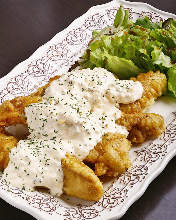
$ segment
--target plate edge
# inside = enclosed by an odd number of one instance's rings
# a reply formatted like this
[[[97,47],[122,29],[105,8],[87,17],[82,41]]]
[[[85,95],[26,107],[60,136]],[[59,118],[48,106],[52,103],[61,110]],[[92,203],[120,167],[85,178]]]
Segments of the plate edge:
[[[115,2],[119,3],[132,5],[139,4],[144,5],[151,10],[161,14],[164,14],[166,16],[172,16],[176,18],[176,15],[162,10],[158,9],[151,5],[146,3],[140,2],[131,2],[123,0],[114,0],[105,4],[104,4],[93,6],[85,13],[80,16],[70,23],[68,27],[54,35],[50,40],[42,45],[38,48],[25,60],[18,64],[5,76],[1,78],[0,79],[1,80],[8,80],[16,69],[28,62],[34,58],[39,54],[42,53],[42,49],[45,50],[44,46],[45,47],[46,47],[56,38],[57,34],[63,34],[80,19],[84,16],[90,13],[90,11],[96,7],[103,7],[107,5],[111,4],[111,2]],[[161,164],[161,168],[154,173],[148,181],[144,188],[140,188],[142,189],[138,195],[138,196],[130,200],[129,204],[125,208],[121,215],[114,217],[109,218],[109,220],[114,220],[122,217],[126,212],[130,206],[142,196],[152,181],[162,172],[169,162],[176,154],[176,150],[171,152],[170,152]],[[32,207],[24,205],[20,205],[21,207],[14,205],[10,198],[4,199],[2,196],[1,198],[16,208],[20,209],[25,212],[31,215],[32,215],[35,219],[38,214],[37,219],[44,220],[46,220],[40,214],[36,213],[38,210]],[[0,195],[1,197],[1,193],[0,191]],[[28,209],[30,210],[25,210]]]

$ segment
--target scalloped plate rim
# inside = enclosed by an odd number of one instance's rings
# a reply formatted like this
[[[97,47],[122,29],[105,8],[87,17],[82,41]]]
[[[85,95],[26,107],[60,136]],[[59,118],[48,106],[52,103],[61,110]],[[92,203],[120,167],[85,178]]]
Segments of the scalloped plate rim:
[[[146,180],[143,182],[142,186],[138,192],[138,194],[136,194],[131,198],[130,199],[121,210],[121,212],[117,214],[119,215],[114,216],[114,213],[112,212],[108,219],[114,220],[119,218],[123,216],[131,205],[142,196],[150,184],[164,169],[168,163],[176,154],[176,149],[168,153],[166,157],[162,160],[160,168],[156,169],[156,171],[148,176]],[[90,8],[87,12],[82,15],[74,20],[69,26],[60,32],[56,34],[53,38],[44,44],[39,47],[30,57],[18,64],[5,76],[1,78],[0,79],[2,81],[7,81],[13,76],[14,72],[21,68],[23,66],[35,59],[40,54],[44,51],[47,46],[53,42],[57,38],[57,34],[62,34],[62,35],[75,24],[83,17],[91,12],[95,7],[99,7],[99,8],[107,6],[112,2],[107,2],[109,3],[94,6]],[[5,201],[11,205],[29,214],[35,218],[42,220],[46,220],[46,216],[44,218],[40,211],[28,205],[19,204],[19,202],[15,203],[14,198],[10,197],[9,195],[5,195],[6,192],[0,191],[0,197]],[[159,14],[163,14],[168,17],[172,17],[176,18],[176,15],[173,14],[156,8],[147,3],[141,2],[131,2],[123,0],[112,0],[125,5],[130,5],[139,7],[140,4],[141,8],[143,6],[147,7],[150,10],[158,13]],[[176,146],[176,141],[172,144]]]

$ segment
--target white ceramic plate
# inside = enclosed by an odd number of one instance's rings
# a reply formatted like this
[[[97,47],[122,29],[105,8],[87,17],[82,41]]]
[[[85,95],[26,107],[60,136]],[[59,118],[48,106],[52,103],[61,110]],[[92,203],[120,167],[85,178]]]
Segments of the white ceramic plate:
[[[133,164],[131,168],[117,180],[110,182],[105,185],[105,192],[104,196],[100,201],[95,203],[82,201],[78,199],[74,199],[64,196],[61,198],[56,198],[46,194],[37,192],[31,193],[5,185],[0,179],[0,197],[12,205],[31,214],[36,218],[42,220],[52,220],[56,219],[65,220],[71,219],[78,220],[118,219],[125,213],[131,204],[135,201],[143,194],[150,183],[154,178],[160,174],[167,164],[176,153],[176,104],[172,99],[162,98],[152,107],[151,112],[159,113],[163,115],[167,124],[166,132],[158,139],[152,142],[148,142],[140,148],[134,148],[130,153]],[[135,20],[137,17],[147,15],[154,21],[160,21],[169,17],[176,18],[176,16],[159,10],[145,3],[132,3],[121,0],[119,1],[115,0],[111,2],[103,5],[93,7],[85,14],[76,20],[65,30],[57,34],[54,38],[44,45],[39,48],[30,58],[16,66],[9,74],[0,80],[0,102],[20,95],[26,95],[32,92],[38,87],[46,83],[50,77],[60,74],[68,70],[71,66],[84,52],[91,37],[92,30],[97,29],[101,29],[106,26],[112,24],[117,9],[122,2],[125,8],[129,9],[131,18]]]

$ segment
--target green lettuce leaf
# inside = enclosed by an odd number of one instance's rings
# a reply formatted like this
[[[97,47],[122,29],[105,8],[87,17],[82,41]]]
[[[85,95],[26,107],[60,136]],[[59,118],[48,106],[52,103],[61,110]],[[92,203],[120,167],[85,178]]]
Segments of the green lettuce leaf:
[[[172,96],[173,95],[175,98],[176,96],[176,64],[171,68],[169,69],[167,73],[168,79],[168,89]]]
[[[171,58],[163,53],[161,49],[157,47],[154,47],[154,49],[151,53],[153,64],[160,65],[164,67],[169,68],[173,66],[173,64],[171,64]]]
[[[176,48],[174,48],[168,51],[168,52],[173,62],[176,63]]]
[[[125,14],[124,10],[122,5],[121,5],[118,10],[115,16],[114,22],[114,26],[117,27],[121,26],[123,22]]]
[[[176,31],[176,20],[173,19],[173,18],[169,18],[163,22],[162,27],[163,29],[168,30],[174,34],[175,37]]]
[[[141,26],[145,28],[153,30],[151,29],[159,29],[162,27],[160,25],[152,22],[150,20],[148,17],[143,17],[145,18],[140,18],[136,20],[135,24]]]
[[[133,22],[129,20],[129,12],[128,10],[124,10],[123,6],[121,5],[118,10],[115,16],[114,23],[113,22],[114,27],[118,28],[122,26],[125,27],[129,25],[127,24],[133,23]]]
[[[150,37],[158,41],[163,43],[169,48],[176,48],[176,38],[175,38],[173,33],[171,31],[163,29],[155,29],[157,30],[152,30],[150,33]]]
[[[110,71],[116,74],[117,74],[118,78],[121,79],[129,79],[131,77],[135,76],[142,71],[130,60],[124,59],[125,58],[120,58],[116,56],[114,56],[110,55],[106,53],[104,54],[105,60],[105,68]]]

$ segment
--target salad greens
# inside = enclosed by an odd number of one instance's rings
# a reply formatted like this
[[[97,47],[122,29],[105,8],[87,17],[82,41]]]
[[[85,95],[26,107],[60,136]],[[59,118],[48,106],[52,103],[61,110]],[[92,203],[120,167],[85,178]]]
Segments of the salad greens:
[[[93,31],[92,38],[86,51],[79,61],[81,68],[87,68],[102,67],[118,75],[118,78],[123,79],[128,79],[132,76],[135,76],[142,72],[146,72],[151,70],[155,71],[159,70],[164,73],[165,73],[168,79],[168,90],[167,94],[176,97],[176,20],[170,18],[159,24],[151,22],[148,17],[140,18],[134,22],[129,19],[129,11],[120,6],[116,14],[113,25],[105,28],[100,31],[97,30]]]

